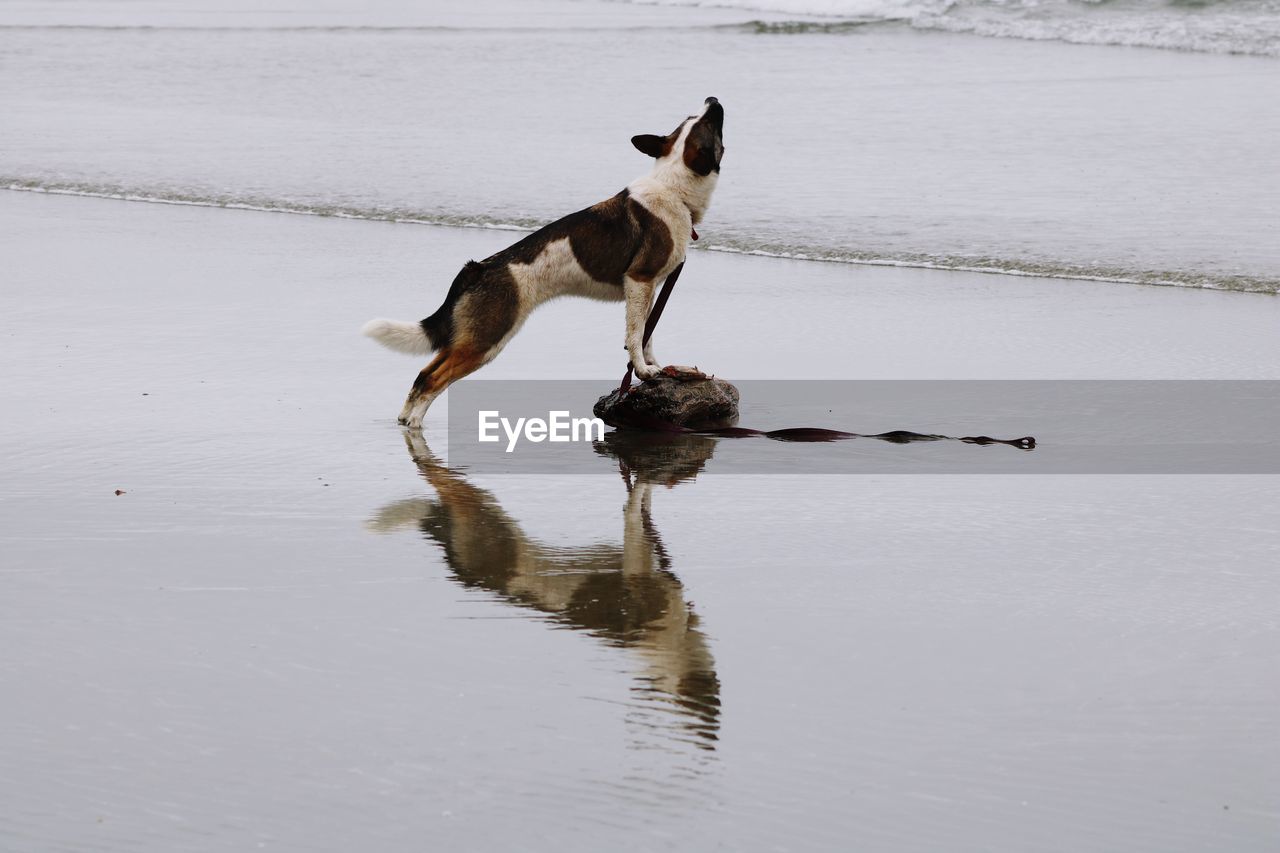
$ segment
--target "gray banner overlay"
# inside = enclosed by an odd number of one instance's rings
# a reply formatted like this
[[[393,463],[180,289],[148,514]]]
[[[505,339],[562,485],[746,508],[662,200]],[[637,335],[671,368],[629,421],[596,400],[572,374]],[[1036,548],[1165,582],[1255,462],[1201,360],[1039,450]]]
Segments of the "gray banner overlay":
[[[765,431],[813,428],[858,434],[853,438],[829,441],[793,441],[758,435],[740,437],[645,433],[585,428],[596,400],[615,386],[606,380],[463,381],[448,392],[448,464],[478,473],[616,474],[620,463],[633,469],[654,466],[657,475],[682,478],[701,472],[803,474],[907,473],[1074,474],[1280,474],[1280,380],[1064,381],[897,381],[735,380],[741,395],[740,426]],[[987,437],[1004,440],[1035,437],[1035,449],[961,440]],[[482,415],[488,426],[489,441],[479,441]]]

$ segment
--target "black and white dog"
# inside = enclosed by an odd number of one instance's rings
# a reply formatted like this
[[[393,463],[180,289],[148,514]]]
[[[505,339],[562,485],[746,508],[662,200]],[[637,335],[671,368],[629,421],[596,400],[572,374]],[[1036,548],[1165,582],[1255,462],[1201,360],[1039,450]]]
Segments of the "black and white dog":
[[[558,220],[484,260],[468,262],[454,280],[442,306],[432,315],[416,323],[379,319],[368,322],[361,331],[393,350],[421,355],[436,354],[416,378],[398,420],[414,429],[420,427],[428,407],[448,386],[494,359],[537,306],[557,296],[574,295],[626,303],[625,344],[638,379],[650,379],[663,371],[650,347],[642,344],[643,329],[658,286],[682,262],[695,227],[706,213],[720,170],[724,110],[716,98],[707,98],[700,113],[688,117],[668,136],[641,135],[631,138],[635,148],[657,160],[650,174],[636,180],[612,198]]]

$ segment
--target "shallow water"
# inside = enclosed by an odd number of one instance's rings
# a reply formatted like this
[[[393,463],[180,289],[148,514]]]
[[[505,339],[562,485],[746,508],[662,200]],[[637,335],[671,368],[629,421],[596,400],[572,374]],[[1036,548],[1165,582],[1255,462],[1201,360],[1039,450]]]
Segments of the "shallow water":
[[[1280,189],[1276,59],[973,37],[891,26],[816,28],[758,26],[796,13],[604,4],[521,4],[492,0],[456,12],[386,3],[358,9],[336,4],[262,12],[240,4],[74,7],[40,3],[0,11],[0,186],[386,218],[513,227],[536,225],[613,194],[648,166],[627,142],[634,133],[665,133],[708,95],[720,97],[728,112],[725,172],[700,245],[727,251],[1275,291],[1280,258],[1274,233]]]
[[[598,476],[486,476],[441,465],[444,412],[433,409],[423,439],[406,438],[392,420],[415,366],[356,335],[369,314],[415,316],[462,259],[502,245],[498,233],[9,194],[0,199],[9,280],[0,292],[5,408],[0,499],[0,688],[3,694],[0,848],[19,850],[681,849],[1270,850],[1277,772],[1277,478],[1258,476],[723,476],[694,449],[680,464],[631,459],[626,481],[615,459],[586,449]],[[1280,375],[1275,300],[1244,295],[702,255],[691,261],[659,334],[658,350],[740,376],[913,377],[1259,377]],[[542,310],[486,374],[511,379],[579,374],[617,382],[619,307],[567,300]],[[755,324],[785,314],[789,332],[762,350]],[[740,328],[715,311],[727,299],[739,307]]]

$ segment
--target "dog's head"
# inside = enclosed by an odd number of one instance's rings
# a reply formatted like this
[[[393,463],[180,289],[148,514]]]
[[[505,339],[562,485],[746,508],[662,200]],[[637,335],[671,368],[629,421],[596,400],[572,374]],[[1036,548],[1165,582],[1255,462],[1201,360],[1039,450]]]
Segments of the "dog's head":
[[[702,178],[720,172],[720,164],[724,149],[722,137],[724,110],[716,98],[708,96],[700,113],[687,118],[671,133],[665,136],[648,134],[633,136],[632,143],[639,151],[658,160],[660,165],[682,165],[690,172]]]

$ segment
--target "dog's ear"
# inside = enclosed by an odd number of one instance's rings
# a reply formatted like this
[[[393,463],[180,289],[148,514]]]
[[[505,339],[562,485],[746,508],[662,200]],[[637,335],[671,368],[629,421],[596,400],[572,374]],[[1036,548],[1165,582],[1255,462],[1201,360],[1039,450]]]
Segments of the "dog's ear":
[[[667,144],[667,138],[650,134],[632,136],[631,142],[640,152],[655,158],[659,158],[664,155]]]

